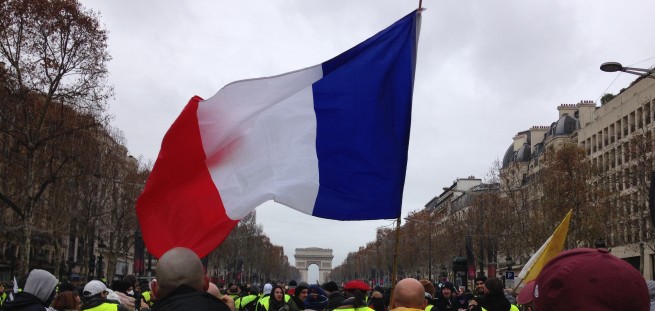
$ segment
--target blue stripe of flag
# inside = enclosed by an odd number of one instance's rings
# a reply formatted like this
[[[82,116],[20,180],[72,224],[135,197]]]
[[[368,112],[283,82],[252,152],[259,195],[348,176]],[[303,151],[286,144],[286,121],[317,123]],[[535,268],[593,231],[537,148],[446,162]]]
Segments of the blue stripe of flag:
[[[317,133],[316,144],[319,168],[319,189],[313,213],[314,216],[340,220],[360,220],[396,218],[400,216],[407,161],[407,154],[409,139],[417,34],[417,12],[414,11],[384,30],[353,48],[322,64],[324,78],[313,84],[314,107],[317,118]]]

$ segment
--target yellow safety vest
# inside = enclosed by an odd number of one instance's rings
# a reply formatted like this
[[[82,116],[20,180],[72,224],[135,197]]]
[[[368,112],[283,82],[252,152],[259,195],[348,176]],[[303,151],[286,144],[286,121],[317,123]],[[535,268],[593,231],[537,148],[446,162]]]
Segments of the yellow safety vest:
[[[430,311],[433,307],[433,305],[431,304],[429,305],[427,305],[425,309],[425,311]]]
[[[270,295],[265,297],[264,297],[257,303],[262,305],[266,311],[268,311],[269,307],[270,299]],[[286,294],[285,293],[284,299],[285,297],[285,302],[287,302],[290,300],[291,296]],[[256,311],[260,311],[262,310],[258,310]]]
[[[143,300],[146,304],[150,305],[151,296],[151,292],[150,291],[146,291],[141,294],[143,298]]]
[[[513,304],[509,304],[511,305],[510,310],[511,311],[519,311],[518,307]],[[480,308],[484,311],[485,311],[487,310],[483,307]]]
[[[249,296],[244,296],[236,299],[235,302],[235,309],[238,310],[242,307],[247,305],[252,302],[258,300],[258,295],[247,295]]]
[[[87,311],[117,311],[118,309],[118,304],[112,303],[102,303],[102,304],[92,308],[86,309],[84,310]]]

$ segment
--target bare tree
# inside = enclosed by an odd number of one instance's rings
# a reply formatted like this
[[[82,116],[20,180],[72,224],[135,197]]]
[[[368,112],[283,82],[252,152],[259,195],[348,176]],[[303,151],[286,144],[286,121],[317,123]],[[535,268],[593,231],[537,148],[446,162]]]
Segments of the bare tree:
[[[32,234],[37,222],[36,216],[44,205],[43,200],[52,184],[61,180],[68,173],[82,155],[75,153],[75,133],[93,128],[107,120],[102,115],[112,91],[106,84],[107,71],[106,64],[110,58],[106,48],[107,33],[99,26],[97,14],[83,8],[75,0],[7,0],[0,3],[0,61],[6,64],[6,76],[1,87],[9,93],[2,100],[0,115],[0,144],[11,150],[12,156],[1,158],[4,178],[11,177],[11,182],[0,183],[0,200],[3,206],[14,211],[21,221],[21,231],[20,272],[26,273],[29,267]]]

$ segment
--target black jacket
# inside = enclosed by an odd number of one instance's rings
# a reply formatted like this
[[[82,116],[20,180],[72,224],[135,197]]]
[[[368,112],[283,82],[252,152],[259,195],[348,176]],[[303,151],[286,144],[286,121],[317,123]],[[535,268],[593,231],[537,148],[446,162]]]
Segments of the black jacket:
[[[2,306],[1,310],[14,311],[42,311],[46,310],[47,306],[40,300],[35,296],[31,294],[24,292],[19,292],[12,301],[6,301]]]
[[[478,305],[484,308],[488,311],[509,311],[511,307],[510,302],[502,295],[487,295],[478,300]]]
[[[216,311],[230,311],[230,308],[221,300],[206,292],[197,290],[191,287],[185,285],[181,285],[165,298],[156,302],[152,309],[154,311],[160,311],[177,310],[181,311],[190,310],[207,311],[211,310]]]
[[[325,309],[326,310],[331,310],[335,309],[341,305],[341,304],[345,299],[345,297],[339,292],[332,292],[328,297],[328,304]]]
[[[433,309],[436,308],[436,310],[443,311],[456,311],[460,308],[465,308],[465,306],[461,306],[457,299],[451,295],[450,299],[446,299],[444,296],[441,297],[434,300],[434,305]]]

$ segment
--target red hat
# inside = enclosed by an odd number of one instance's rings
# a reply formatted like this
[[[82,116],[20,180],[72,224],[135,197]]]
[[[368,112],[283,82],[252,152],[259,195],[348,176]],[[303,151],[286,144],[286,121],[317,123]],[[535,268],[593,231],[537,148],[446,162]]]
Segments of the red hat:
[[[527,283],[520,292],[517,298],[517,303],[523,305],[527,304],[533,301],[535,284],[534,280]]]
[[[354,280],[347,282],[343,287],[344,290],[360,290],[367,291],[371,290],[370,286],[364,282],[359,280]]]
[[[643,277],[633,266],[611,254],[605,249],[596,249],[580,248],[566,251],[561,253],[546,264],[535,281],[534,296],[534,302],[535,310],[541,311],[560,310],[649,310],[649,296],[646,283]]]

